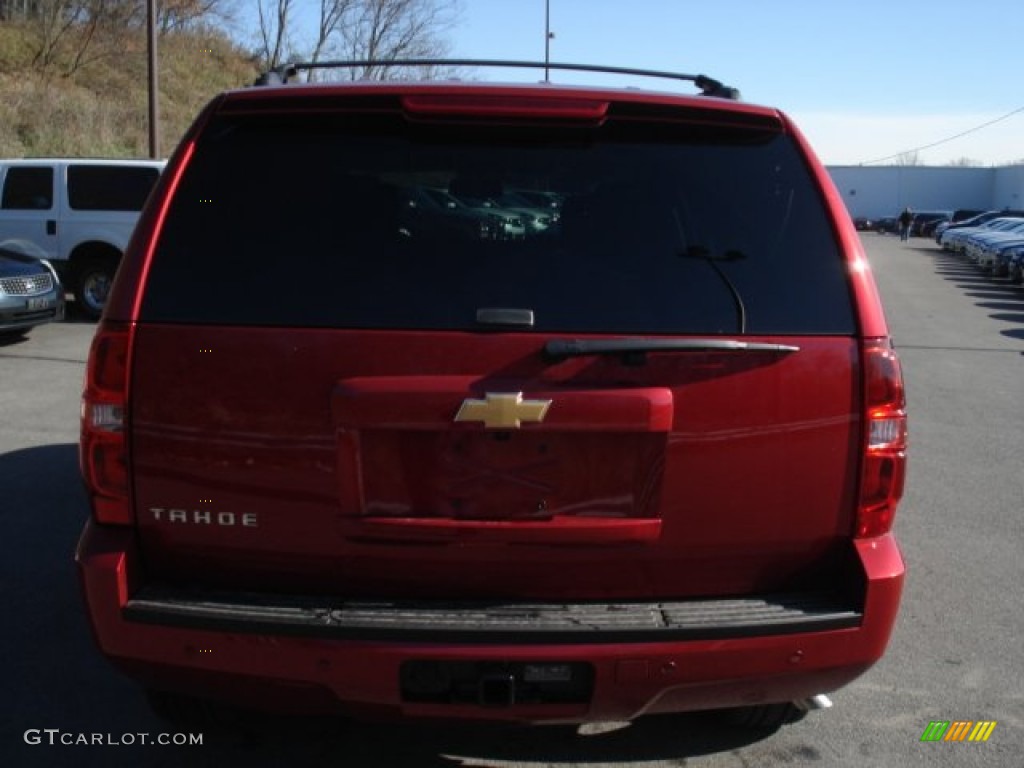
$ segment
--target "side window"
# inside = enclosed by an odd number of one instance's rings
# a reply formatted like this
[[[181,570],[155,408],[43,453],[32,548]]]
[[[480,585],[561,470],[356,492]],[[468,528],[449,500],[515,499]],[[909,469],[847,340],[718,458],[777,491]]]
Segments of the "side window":
[[[50,210],[53,206],[53,185],[54,173],[53,168],[44,166],[34,167],[9,167],[6,176],[0,205],[3,209],[22,210]]]
[[[77,210],[114,211],[140,211],[159,175],[157,168],[79,165],[71,165],[68,169],[68,192],[70,208]]]

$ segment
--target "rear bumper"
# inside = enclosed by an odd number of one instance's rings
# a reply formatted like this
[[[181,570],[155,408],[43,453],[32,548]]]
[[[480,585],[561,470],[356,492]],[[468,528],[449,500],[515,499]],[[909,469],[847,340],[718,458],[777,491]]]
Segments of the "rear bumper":
[[[642,714],[702,709],[801,699],[838,688],[856,678],[882,656],[895,620],[904,574],[903,560],[891,535],[854,544],[865,576],[863,610],[854,615],[823,603],[753,605],[759,601],[739,601],[739,617],[729,626],[719,622],[713,626],[683,604],[657,604],[671,610],[647,612],[648,606],[633,607],[625,623],[579,629],[579,610],[594,610],[594,605],[546,610],[517,626],[523,616],[480,609],[410,613],[403,609],[367,611],[366,605],[325,608],[305,601],[267,602],[191,597],[143,588],[131,531],[96,526],[89,522],[79,542],[77,560],[95,636],[102,651],[130,675],[146,685],[262,708],[372,716],[434,717],[535,722],[572,722],[631,719]],[[431,696],[408,692],[410,664],[429,671],[478,669],[481,696]],[[538,699],[517,694],[530,688],[521,681],[525,670],[585,670],[585,689]],[[642,625],[657,613],[676,618],[654,628]]]

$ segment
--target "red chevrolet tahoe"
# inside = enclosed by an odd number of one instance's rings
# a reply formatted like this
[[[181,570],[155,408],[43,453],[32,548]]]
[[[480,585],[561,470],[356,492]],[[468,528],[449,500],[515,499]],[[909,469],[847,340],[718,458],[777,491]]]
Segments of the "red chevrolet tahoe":
[[[224,93],[205,109],[173,155],[133,234],[91,349],[82,408],[81,464],[92,507],[76,556],[98,648],[170,711],[223,702],[267,709],[534,722],[622,720],[650,713],[729,708],[760,724],[792,720],[813,697],[849,683],[882,657],[897,615],[905,567],[891,529],[905,474],[906,418],[902,377],[866,257],[834,186],[795,125],[780,111],[731,99],[731,90],[698,75],[699,94],[538,84],[409,81],[270,85]]]

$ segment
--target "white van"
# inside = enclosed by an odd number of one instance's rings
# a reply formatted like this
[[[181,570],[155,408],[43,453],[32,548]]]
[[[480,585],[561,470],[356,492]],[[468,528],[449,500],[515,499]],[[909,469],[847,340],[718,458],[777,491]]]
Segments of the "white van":
[[[0,161],[0,246],[50,260],[69,289],[73,291],[79,308],[87,315],[98,318],[104,306],[111,282],[141,209],[165,164],[162,160],[20,159]]]

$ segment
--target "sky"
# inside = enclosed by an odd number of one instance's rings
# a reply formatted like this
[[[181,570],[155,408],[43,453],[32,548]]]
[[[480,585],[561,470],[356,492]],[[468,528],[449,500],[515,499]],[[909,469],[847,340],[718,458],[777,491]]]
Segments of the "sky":
[[[777,107],[793,117],[823,161],[834,166],[894,162],[915,150],[918,165],[944,165],[966,159],[983,166],[1024,162],[1024,0],[626,0],[460,0],[458,22],[448,34],[451,57],[544,61],[546,2],[550,17],[550,60],[706,74],[740,90],[745,101]],[[688,84],[553,72],[551,80],[570,83],[638,85],[649,88],[690,90]],[[483,80],[540,79],[541,73],[477,70],[472,77]]]

